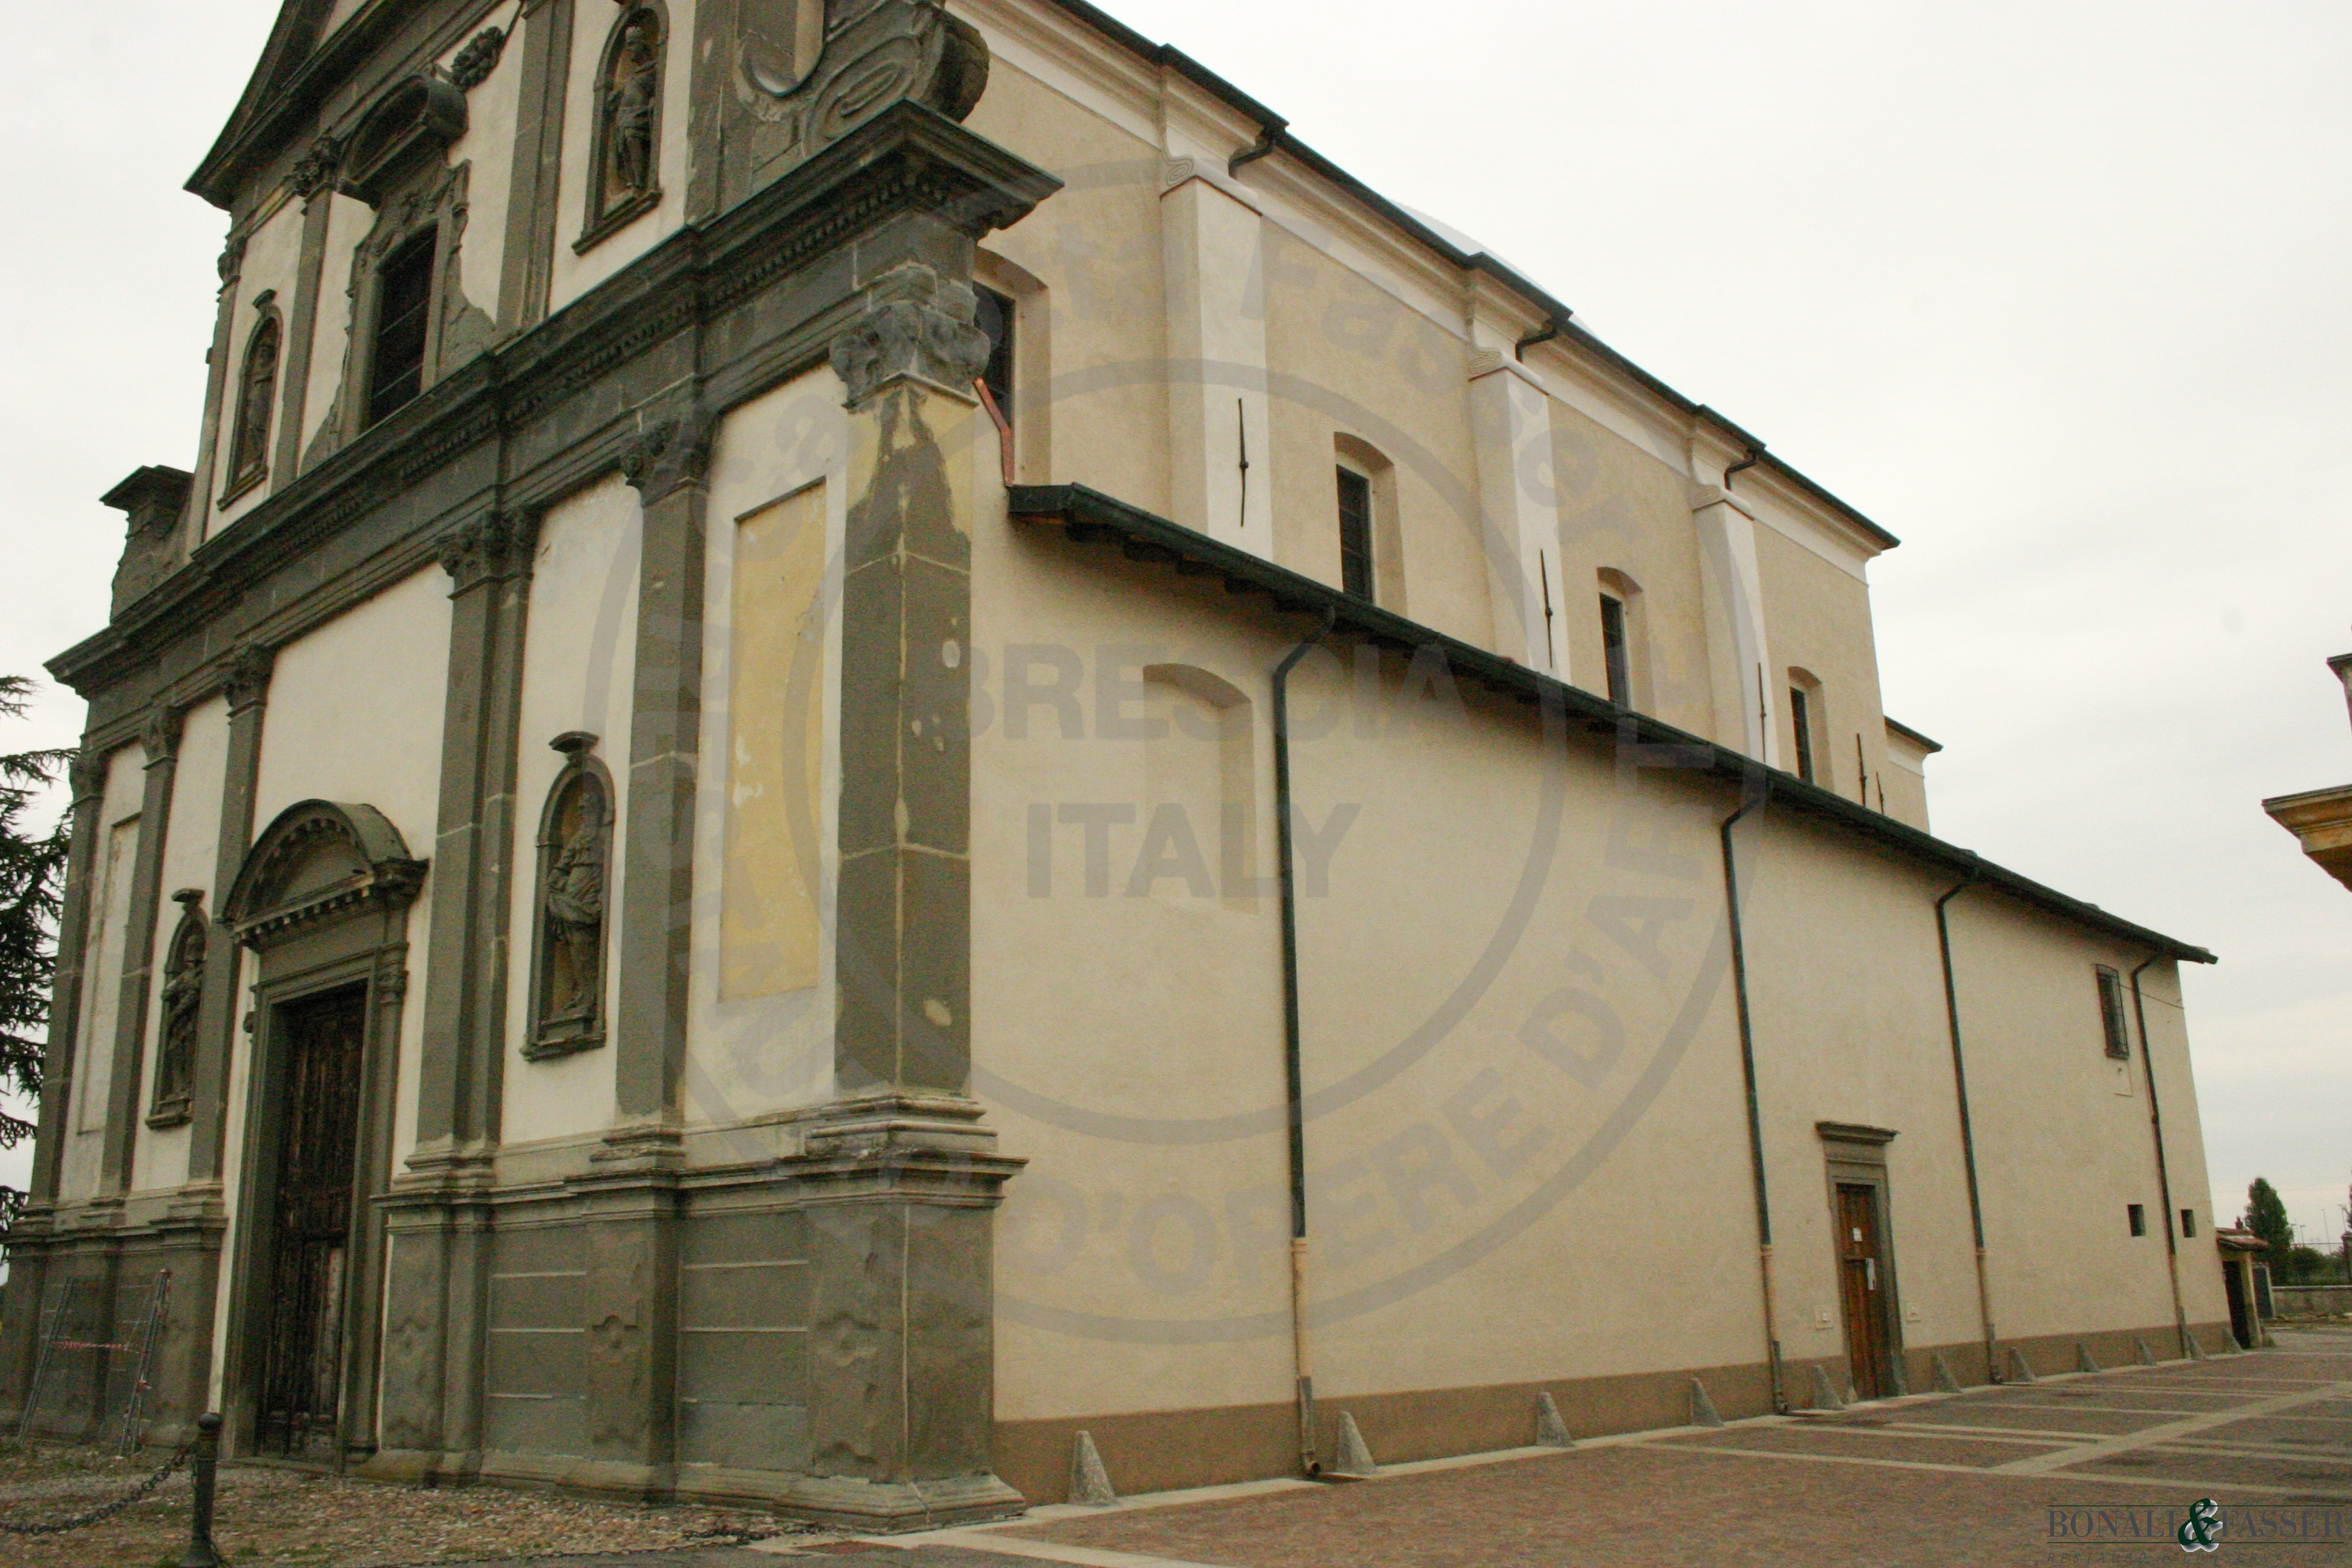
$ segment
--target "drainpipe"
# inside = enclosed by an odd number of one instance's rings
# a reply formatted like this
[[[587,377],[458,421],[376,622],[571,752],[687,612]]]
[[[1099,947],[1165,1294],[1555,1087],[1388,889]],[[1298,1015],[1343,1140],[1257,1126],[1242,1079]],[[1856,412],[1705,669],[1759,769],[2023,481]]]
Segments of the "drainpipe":
[[[1967,1086],[1961,1023],[1958,1001],[1948,912],[1948,903],[1980,880],[1981,868],[1972,868],[1968,878],[1937,900],[1934,906],[1947,1005],[1948,1031],[1962,1142],[1967,1192],[1969,1205],[1980,1320],[1990,1383],[1997,1384],[2003,1381],[1998,1357],[1996,1328],[1990,1300],[1979,1181],[1974,1142],[1970,1102]]]
[[[1570,313],[1563,312],[1548,317],[1544,325],[1532,331],[1516,342],[1514,351],[1515,359],[1523,362],[1528,348],[1556,339],[1561,335]]]
[[[2190,1353],[2179,1275],[2176,1226],[2177,1219],[2173,1207],[2152,1052],[2147,1026],[2140,977],[2146,969],[2158,962],[2164,954],[2155,953],[2130,972],[2129,981],[2149,1100],[2151,1130],[2164,1215],[2168,1276],[2180,1354],[2186,1359]]]
[[[1724,469],[1722,488],[1727,492],[1731,489],[1733,478],[1740,472],[1759,465],[1762,460],[1765,449],[1760,444],[1748,447],[1744,458],[1728,466]]]
[[[1286,128],[1286,121],[1276,121],[1261,126],[1258,138],[1253,144],[1233,154],[1228,161],[1228,177],[1238,176],[1241,169],[1249,163],[1266,157],[1276,150]]]
[[[1780,1342],[1778,1335],[1773,1236],[1761,1130],[1758,1079],[1736,859],[1732,829],[1745,817],[1769,802],[1771,787],[1770,774],[1753,763],[1747,771],[1747,785],[1741,805],[1719,825],[1719,832],[1744,1085],[1752,1183],[1758,1232],[1759,1273],[1768,1349],[1772,1408],[1776,1414],[1787,1414]]]
[[[1278,664],[1271,677],[1271,712],[1274,754],[1280,944],[1282,964],[1288,1173],[1291,1226],[1291,1314],[1294,1345],[1298,1450],[1302,1473],[1311,1479],[1319,1475],[1307,1314],[1308,1288],[1299,980],[1297,932],[1287,695],[1287,678],[1301,660],[1332,631],[1337,607],[1327,607],[1321,625]]]

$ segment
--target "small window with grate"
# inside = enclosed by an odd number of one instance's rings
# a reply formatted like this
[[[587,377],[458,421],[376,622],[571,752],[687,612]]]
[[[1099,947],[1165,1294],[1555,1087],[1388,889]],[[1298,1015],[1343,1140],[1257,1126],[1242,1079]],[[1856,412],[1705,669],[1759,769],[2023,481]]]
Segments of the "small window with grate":
[[[2195,1210],[2189,1208],[2185,1208],[2180,1211],[2180,1233],[2184,1238],[2194,1238],[2198,1233]]]
[[[1343,591],[1349,595],[1370,603],[1375,596],[1371,479],[1345,467],[1337,468],[1338,504]]]
[[[1611,595],[1601,594],[1599,598],[1608,700],[1622,709],[1632,705],[1631,659],[1624,602]]]
[[[988,358],[980,378],[1000,415],[1009,423],[1013,416],[1015,373],[1015,301],[993,290],[976,287],[975,325],[985,334],[989,346]]]
[[[1806,783],[1815,782],[1815,763],[1812,742],[1813,726],[1809,694],[1801,685],[1790,688],[1790,713],[1794,742],[1796,769],[1799,777]]]
[[[2129,1033],[2126,1016],[2123,981],[2118,972],[2102,964],[2095,969],[2106,1055],[2116,1059],[2127,1059],[2129,1056]]]
[[[428,230],[400,245],[379,270],[376,319],[370,365],[367,420],[372,426],[415,398],[422,391],[436,244],[436,232]]]
[[[2145,1206],[2139,1204],[2128,1204],[2126,1207],[2129,1234],[2137,1238],[2147,1235]]]

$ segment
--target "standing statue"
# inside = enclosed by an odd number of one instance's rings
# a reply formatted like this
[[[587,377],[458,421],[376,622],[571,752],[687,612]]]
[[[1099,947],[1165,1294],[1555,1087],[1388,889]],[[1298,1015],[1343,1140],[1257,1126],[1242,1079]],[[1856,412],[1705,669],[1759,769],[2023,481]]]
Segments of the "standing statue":
[[[656,22],[641,12],[628,18],[614,55],[604,97],[605,206],[610,209],[655,187],[655,138],[659,63]]]
[[[184,889],[173,895],[184,911],[168,952],[161,1004],[153,1115],[169,1118],[185,1113],[192,1086],[205,963],[206,921],[200,906],[201,889]]]
[[[542,1026],[591,1024],[596,1018],[602,986],[601,965],[605,903],[602,796],[593,781],[583,777],[574,788],[569,829],[548,860],[543,890],[546,948],[549,963],[545,980]]]

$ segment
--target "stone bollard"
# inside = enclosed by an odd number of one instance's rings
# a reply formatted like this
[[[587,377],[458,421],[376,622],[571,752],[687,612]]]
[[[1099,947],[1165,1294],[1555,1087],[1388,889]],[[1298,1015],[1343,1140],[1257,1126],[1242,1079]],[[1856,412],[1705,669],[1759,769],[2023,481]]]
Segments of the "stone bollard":
[[[212,1528],[218,1463],[219,1434],[223,1420],[219,1415],[207,1412],[197,1418],[198,1434],[191,1461],[193,1494],[189,1544],[179,1560],[179,1568],[222,1568],[223,1561],[212,1540]]]

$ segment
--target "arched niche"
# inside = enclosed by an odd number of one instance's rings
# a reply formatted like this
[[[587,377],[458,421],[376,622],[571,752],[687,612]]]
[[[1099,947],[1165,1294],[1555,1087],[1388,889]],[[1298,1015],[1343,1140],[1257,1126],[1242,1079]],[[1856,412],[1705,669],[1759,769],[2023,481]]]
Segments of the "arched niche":
[[[242,1050],[247,1054],[224,1393],[231,1451],[332,1465],[353,1463],[373,1450],[385,1237],[377,1197],[389,1188],[403,1002],[407,990],[408,915],[427,871],[387,817],[370,805],[308,800],[287,808],[259,835],[221,906],[220,921],[251,953]]]

